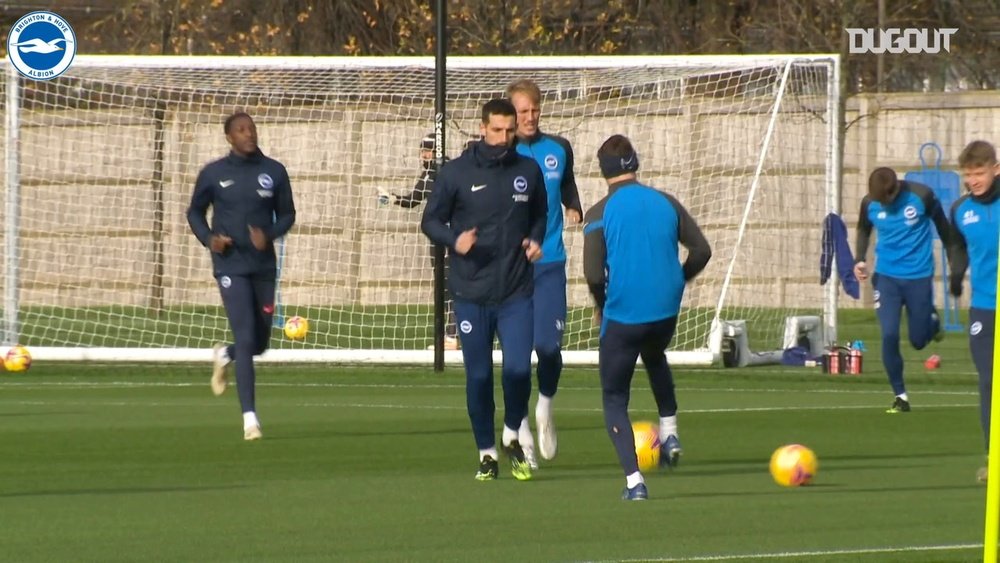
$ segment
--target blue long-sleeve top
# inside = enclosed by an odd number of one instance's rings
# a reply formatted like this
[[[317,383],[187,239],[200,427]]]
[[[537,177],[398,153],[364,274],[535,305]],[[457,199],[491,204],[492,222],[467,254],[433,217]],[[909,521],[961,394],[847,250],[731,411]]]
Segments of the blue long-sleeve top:
[[[703,270],[712,256],[710,245],[694,220],[677,199],[670,195],[634,181],[624,181],[609,186],[609,194],[588,210],[584,220],[584,273],[590,290],[605,319],[627,324],[641,324],[678,316],[685,284]],[[687,260],[681,265],[678,243],[688,250]]]

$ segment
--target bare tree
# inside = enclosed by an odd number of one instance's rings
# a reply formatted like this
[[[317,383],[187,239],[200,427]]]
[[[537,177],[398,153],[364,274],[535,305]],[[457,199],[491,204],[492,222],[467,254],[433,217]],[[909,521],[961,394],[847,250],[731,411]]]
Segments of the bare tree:
[[[725,53],[841,53],[846,92],[940,90],[957,86],[967,88],[1000,88],[1000,0],[448,0],[449,52],[460,55],[713,54]],[[82,53],[277,55],[430,55],[435,47],[433,0],[130,0],[123,2],[104,0],[94,12],[101,16],[76,28]],[[881,55],[883,72],[879,73],[879,56],[849,54],[846,27],[878,28],[879,1],[885,8],[883,27],[958,28],[949,53]],[[7,27],[20,15],[5,9],[0,24]]]

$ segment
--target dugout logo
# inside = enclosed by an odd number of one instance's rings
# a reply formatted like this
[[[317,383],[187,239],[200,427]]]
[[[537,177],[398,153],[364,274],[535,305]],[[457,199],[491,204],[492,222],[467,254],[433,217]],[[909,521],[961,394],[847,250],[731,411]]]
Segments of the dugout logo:
[[[467,320],[463,320],[460,324],[459,327],[462,333],[467,334],[471,333],[473,328],[471,322]]]
[[[22,16],[11,28],[7,41],[8,57],[15,69],[24,76],[36,80],[52,80],[67,70],[75,58],[77,47],[76,37],[72,28],[66,20],[57,14],[46,11],[35,11]]]
[[[882,29],[862,28],[844,28],[849,36],[849,53],[854,54],[863,54],[868,53],[879,54],[887,52],[892,54],[909,53],[914,54],[919,53],[936,54],[942,51],[950,52],[950,44],[951,36],[957,32],[958,28],[927,29],[909,28],[905,29],[895,28]]]

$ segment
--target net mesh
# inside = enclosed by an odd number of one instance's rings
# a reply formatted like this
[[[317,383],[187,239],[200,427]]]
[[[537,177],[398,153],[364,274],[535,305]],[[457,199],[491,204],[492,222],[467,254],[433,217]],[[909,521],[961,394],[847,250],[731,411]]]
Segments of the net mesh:
[[[32,347],[207,348],[229,336],[207,253],[191,234],[184,215],[200,167],[228,152],[221,121],[235,110],[246,110],[257,122],[262,150],[289,169],[298,212],[297,225],[281,245],[277,323],[294,314],[308,318],[312,332],[304,343],[275,338],[275,348],[419,350],[432,343],[432,274],[429,244],[418,228],[423,207],[379,206],[379,193],[407,194],[421,175],[420,139],[433,128],[434,68],[427,64],[344,64],[316,59],[303,66],[246,58],[195,65],[148,64],[147,58],[104,64],[81,57],[65,74],[50,82],[22,81],[18,111],[20,209],[18,275],[20,341]],[[446,155],[453,157],[479,132],[479,108],[517,79],[532,78],[543,90],[541,129],[570,139],[576,156],[575,172],[585,210],[607,191],[595,158],[597,148],[611,133],[627,134],[641,157],[640,180],[677,196],[704,230],[715,252],[707,270],[688,287],[672,350],[704,350],[713,318],[748,320],[755,347],[778,348],[785,316],[820,312],[824,297],[815,275],[822,219],[826,212],[830,154],[828,79],[831,61],[651,59],[645,63],[588,68],[585,62],[563,68],[449,67],[447,81]],[[590,324],[590,301],[582,274],[582,231],[572,225],[566,229],[569,316],[563,345],[570,350],[596,350],[596,331]]]

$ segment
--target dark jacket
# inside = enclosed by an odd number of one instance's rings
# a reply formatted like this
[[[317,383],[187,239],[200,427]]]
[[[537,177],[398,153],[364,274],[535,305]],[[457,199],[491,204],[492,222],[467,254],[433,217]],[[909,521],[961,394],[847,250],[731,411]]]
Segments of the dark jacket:
[[[416,207],[429,197],[433,190],[438,168],[436,160],[430,160],[423,165],[421,175],[417,180],[412,190],[407,195],[397,195],[392,203],[406,209]]]
[[[263,275],[272,277],[276,275],[276,257],[272,243],[263,251],[257,250],[250,241],[249,226],[260,227],[271,242],[287,233],[295,221],[295,207],[287,170],[281,163],[264,155],[259,151],[247,158],[232,153],[205,166],[198,175],[187,216],[190,227],[200,242],[207,247],[213,233],[232,237],[233,243],[223,254],[212,253],[214,275]],[[209,205],[213,210],[212,225],[207,224],[206,215]]]
[[[512,146],[504,152],[481,141],[472,145],[460,157],[445,164],[441,169],[423,215],[422,230],[435,243],[447,246],[450,250],[449,287],[455,298],[479,304],[501,304],[512,298],[531,295],[533,290],[533,267],[526,257],[522,242],[526,238],[541,244],[544,239],[547,215],[546,192],[541,171],[534,160],[518,155]],[[477,242],[464,257],[454,252],[456,239],[461,233],[472,228],[477,228]]]

